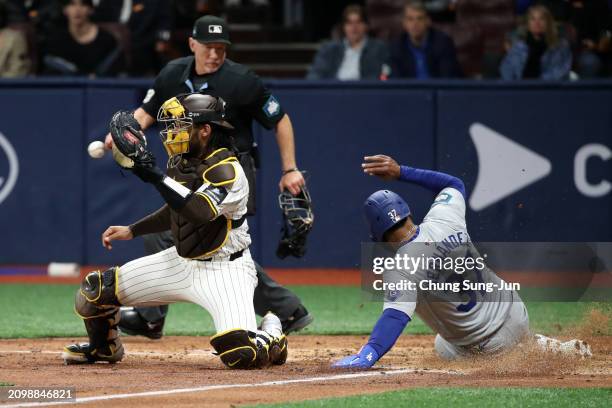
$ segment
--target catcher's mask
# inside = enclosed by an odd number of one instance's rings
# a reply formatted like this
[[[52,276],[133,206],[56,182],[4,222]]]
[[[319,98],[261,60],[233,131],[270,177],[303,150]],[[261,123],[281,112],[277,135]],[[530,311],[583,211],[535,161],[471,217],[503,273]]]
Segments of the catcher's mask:
[[[314,223],[314,216],[310,194],[306,186],[302,186],[301,191],[297,196],[293,196],[290,192],[286,190],[279,194],[278,200],[283,216],[284,223],[281,232],[282,236],[276,253],[279,258],[283,259],[289,255],[300,258],[305,254],[306,248],[306,238]]]
[[[189,152],[189,147],[192,130],[194,124],[212,123],[224,128],[230,129],[234,129],[232,125],[225,121],[225,102],[222,98],[198,93],[192,93],[171,98],[164,102],[158,112],[157,121],[164,124],[164,129],[160,133],[163,144],[170,158]]]

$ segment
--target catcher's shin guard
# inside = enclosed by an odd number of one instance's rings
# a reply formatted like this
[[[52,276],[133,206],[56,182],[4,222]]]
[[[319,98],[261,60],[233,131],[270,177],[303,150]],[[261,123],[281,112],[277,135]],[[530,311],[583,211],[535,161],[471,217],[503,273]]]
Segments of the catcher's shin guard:
[[[117,362],[123,358],[123,347],[118,335],[117,327],[120,317],[120,304],[116,296],[116,274],[119,268],[113,268],[103,272],[97,271],[89,273],[82,282],[75,298],[75,312],[83,319],[89,338],[89,344],[72,345],[65,348],[63,356],[66,363],[91,363],[97,361]]]

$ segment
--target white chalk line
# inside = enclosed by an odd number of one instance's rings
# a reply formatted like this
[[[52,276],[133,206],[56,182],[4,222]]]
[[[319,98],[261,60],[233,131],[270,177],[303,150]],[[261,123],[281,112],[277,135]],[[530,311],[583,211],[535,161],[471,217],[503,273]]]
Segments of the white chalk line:
[[[213,358],[215,358],[211,351],[199,350],[201,351],[190,351],[186,353],[180,352],[171,353],[151,352],[138,352],[130,351],[126,349],[126,355],[145,356],[149,356],[153,357],[157,356],[162,357],[193,356],[203,356]],[[33,354],[31,355],[43,354],[58,355],[62,353],[61,351],[37,350],[0,350],[0,354]]]
[[[78,398],[74,401],[68,402],[34,402],[6,405],[0,405],[0,407],[7,408],[37,407],[85,403],[99,401],[103,401],[141,397],[151,397],[178,394],[210,391],[215,390],[243,388],[265,387],[294,384],[353,379],[368,377],[410,374],[424,371],[416,369],[403,369],[399,370],[379,371],[373,371],[354,373],[339,374],[327,376],[312,377],[296,379],[268,381],[259,383],[227,384],[214,385],[198,387],[132,393],[95,396]],[[442,373],[448,374],[450,373],[442,370],[436,370]],[[431,374],[435,370],[426,370]]]

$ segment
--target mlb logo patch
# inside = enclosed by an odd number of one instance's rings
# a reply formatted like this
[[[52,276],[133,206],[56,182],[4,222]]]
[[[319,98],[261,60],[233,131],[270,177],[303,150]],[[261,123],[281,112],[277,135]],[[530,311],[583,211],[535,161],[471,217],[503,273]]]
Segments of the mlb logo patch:
[[[275,96],[270,96],[263,108],[264,113],[269,117],[270,117],[277,115],[280,111],[280,105],[278,101],[273,97]]]
[[[209,25],[208,28],[208,32],[210,33],[217,34],[221,34],[222,32],[222,26],[220,25]]]

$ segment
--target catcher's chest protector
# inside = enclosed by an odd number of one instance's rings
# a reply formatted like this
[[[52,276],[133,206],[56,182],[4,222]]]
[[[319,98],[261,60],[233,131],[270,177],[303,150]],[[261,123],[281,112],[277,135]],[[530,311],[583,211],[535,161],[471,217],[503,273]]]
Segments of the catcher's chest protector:
[[[213,256],[222,246],[231,229],[231,221],[224,216],[220,216],[207,223],[195,226],[175,211],[171,209],[171,229],[177,251],[180,256],[187,258],[205,258]],[[219,149],[205,159],[183,159],[174,167],[168,168],[167,175],[194,192],[204,184],[203,174],[209,168],[225,160],[236,158],[228,149]],[[198,196],[191,199],[200,199]]]

